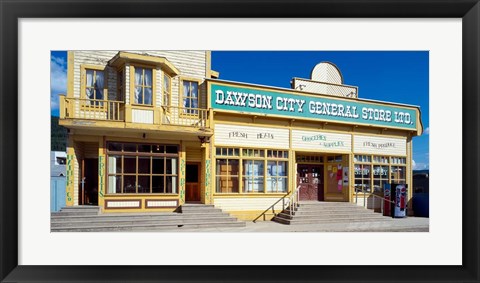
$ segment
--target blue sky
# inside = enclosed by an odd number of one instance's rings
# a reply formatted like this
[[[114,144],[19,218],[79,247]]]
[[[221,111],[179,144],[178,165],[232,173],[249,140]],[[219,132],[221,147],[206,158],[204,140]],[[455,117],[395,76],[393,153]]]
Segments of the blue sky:
[[[429,164],[429,54],[425,51],[418,52],[410,51],[343,51],[339,52],[329,51],[322,52],[314,51],[309,52],[301,51],[212,51],[212,69],[220,73],[220,79],[289,88],[292,77],[310,78],[310,72],[317,63],[324,61],[332,62],[339,68],[347,85],[358,86],[358,98],[370,99],[416,105],[420,106],[424,133],[421,137],[414,137],[413,158],[415,164],[414,169],[428,169]],[[51,114],[58,117],[58,93],[66,93],[67,82],[66,75],[67,58],[65,51],[53,51],[51,55]]]

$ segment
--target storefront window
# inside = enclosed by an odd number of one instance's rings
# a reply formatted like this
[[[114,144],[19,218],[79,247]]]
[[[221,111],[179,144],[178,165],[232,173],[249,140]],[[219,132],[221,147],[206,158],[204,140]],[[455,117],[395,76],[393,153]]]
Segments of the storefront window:
[[[374,165],[373,168],[374,189],[374,192],[383,192],[383,190],[384,184],[388,183],[388,177],[389,179],[388,170],[388,165],[386,166],[378,165]]]
[[[372,155],[354,155],[355,169],[355,192],[372,192],[371,185],[373,180],[373,192],[378,193],[383,193],[384,184],[393,182],[398,183],[406,183],[406,157],[370,156]],[[368,175],[365,173],[372,170],[372,174]]]
[[[406,175],[406,167],[404,166],[391,166],[391,178],[392,182],[397,183],[405,183]]]
[[[284,150],[262,149],[236,148],[226,148],[218,147],[215,149],[216,161],[216,193],[284,193],[288,191],[288,151]]]
[[[355,191],[358,192],[371,192],[371,165],[361,164],[355,164],[354,168],[355,184]]]
[[[287,166],[287,161],[267,161],[267,192],[287,192],[287,181],[288,177]]]
[[[122,194],[170,193],[174,194],[178,193],[177,187],[178,175],[178,146],[174,145],[168,145],[121,143],[112,143],[107,143],[108,169],[108,194]]]
[[[264,160],[243,160],[243,170],[242,175],[244,192],[264,192]]]
[[[239,160],[235,159],[216,159],[216,193],[238,193],[239,191],[238,177],[239,169]]]

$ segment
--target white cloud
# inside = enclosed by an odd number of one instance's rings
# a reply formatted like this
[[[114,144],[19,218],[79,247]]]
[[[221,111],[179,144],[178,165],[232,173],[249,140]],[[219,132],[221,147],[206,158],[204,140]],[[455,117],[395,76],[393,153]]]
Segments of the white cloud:
[[[59,105],[59,101],[58,94],[66,94],[67,88],[67,63],[65,59],[66,58],[51,56],[51,71],[51,94],[50,92],[51,106],[52,110],[58,109]]]
[[[423,135],[429,135],[429,130],[430,132],[429,127],[428,127],[424,130]]]
[[[416,161],[412,159],[412,169],[415,170],[424,170],[429,169],[429,165],[426,163],[420,163],[414,162]]]

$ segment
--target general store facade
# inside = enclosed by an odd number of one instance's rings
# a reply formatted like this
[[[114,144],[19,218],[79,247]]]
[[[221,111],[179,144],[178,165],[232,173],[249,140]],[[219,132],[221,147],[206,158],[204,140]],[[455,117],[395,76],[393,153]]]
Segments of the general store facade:
[[[371,205],[372,194],[381,195],[383,184],[389,182],[412,183],[412,138],[422,133],[420,109],[414,106],[358,99],[358,87],[344,84],[342,75],[334,64],[325,62],[315,65],[310,79],[292,78],[291,89],[220,80],[218,72],[211,70],[211,56],[209,51],[69,51],[68,56],[68,90],[66,96],[61,97],[61,124],[69,129],[67,152],[67,205],[99,205],[104,212],[161,211],[173,211],[183,204],[191,202],[212,204],[241,219],[254,219],[280,199],[299,189],[301,200],[353,202],[365,206]],[[269,211],[265,219],[274,216]]]

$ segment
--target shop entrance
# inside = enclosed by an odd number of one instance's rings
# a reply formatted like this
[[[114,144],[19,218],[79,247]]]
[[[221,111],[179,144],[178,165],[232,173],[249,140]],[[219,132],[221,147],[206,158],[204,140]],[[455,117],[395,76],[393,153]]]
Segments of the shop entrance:
[[[328,201],[340,201],[338,202],[348,201],[348,189],[344,189],[344,185],[348,185],[348,168],[343,167],[344,160],[344,156],[340,155],[333,156],[327,156],[327,163],[325,164],[326,168],[325,172],[326,176],[325,181],[325,200]]]
[[[309,200],[316,201],[324,201],[324,178],[323,173],[324,169],[323,165],[311,164],[298,164],[297,171],[297,185],[300,186],[299,192],[299,196],[301,201]]]
[[[81,179],[79,183],[80,188],[79,191],[79,205],[98,205],[98,159],[94,158],[87,158],[82,160],[82,171],[81,169],[82,174]]]
[[[185,197],[186,202],[200,202],[200,163],[187,163],[186,166],[186,199]]]

